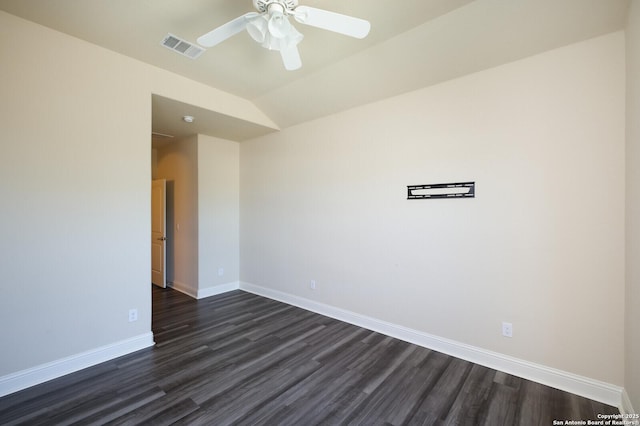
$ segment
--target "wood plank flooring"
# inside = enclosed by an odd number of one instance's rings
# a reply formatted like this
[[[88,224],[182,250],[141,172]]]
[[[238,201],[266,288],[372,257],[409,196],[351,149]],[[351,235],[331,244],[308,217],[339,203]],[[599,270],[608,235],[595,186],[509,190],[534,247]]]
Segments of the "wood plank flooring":
[[[598,414],[619,413],[615,408],[518,378],[275,301],[238,291],[196,301],[176,291],[153,288],[153,329],[157,346],[49,382],[0,399],[0,424],[55,425],[149,424],[166,425],[339,425],[552,425],[554,420],[594,420]]]

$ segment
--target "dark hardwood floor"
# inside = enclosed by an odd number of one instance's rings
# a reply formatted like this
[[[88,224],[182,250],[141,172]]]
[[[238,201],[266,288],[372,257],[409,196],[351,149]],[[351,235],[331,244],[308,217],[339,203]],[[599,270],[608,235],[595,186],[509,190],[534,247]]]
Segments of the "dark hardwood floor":
[[[307,311],[240,291],[196,301],[176,291],[153,288],[153,329],[157,346],[81,371],[0,399],[0,424],[57,425],[79,424],[280,425],[352,424],[361,425],[552,425],[554,420],[595,420],[598,413],[618,413],[615,408],[448,356]]]

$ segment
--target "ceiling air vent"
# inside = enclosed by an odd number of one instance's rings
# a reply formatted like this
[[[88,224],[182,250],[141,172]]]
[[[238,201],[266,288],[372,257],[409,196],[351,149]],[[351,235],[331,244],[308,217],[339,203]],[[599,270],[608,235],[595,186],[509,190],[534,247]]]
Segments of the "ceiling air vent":
[[[197,58],[206,50],[198,46],[174,35],[169,34],[162,40],[162,45],[180,54],[188,57],[192,59]]]

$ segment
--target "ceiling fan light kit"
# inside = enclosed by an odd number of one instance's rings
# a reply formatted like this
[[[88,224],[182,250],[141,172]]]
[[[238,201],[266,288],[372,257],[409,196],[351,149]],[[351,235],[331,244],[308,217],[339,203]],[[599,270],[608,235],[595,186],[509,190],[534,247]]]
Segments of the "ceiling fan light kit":
[[[297,46],[305,37],[289,22],[289,16],[293,16],[296,21],[302,24],[319,28],[361,39],[367,36],[370,30],[370,23],[365,20],[337,13],[305,6],[298,6],[298,0],[253,0],[253,5],[258,12],[250,12],[235,19],[203,35],[197,39],[198,44],[205,47],[213,47],[245,29],[255,41],[265,48],[280,51],[284,66],[288,70],[295,70],[300,68],[302,64]]]
[[[272,50],[278,50],[278,51],[296,46],[303,39],[303,35],[297,31],[295,27],[288,21],[287,17],[281,14],[274,14],[269,17],[265,15],[259,15],[252,18],[248,18],[247,30],[251,37],[263,47]]]

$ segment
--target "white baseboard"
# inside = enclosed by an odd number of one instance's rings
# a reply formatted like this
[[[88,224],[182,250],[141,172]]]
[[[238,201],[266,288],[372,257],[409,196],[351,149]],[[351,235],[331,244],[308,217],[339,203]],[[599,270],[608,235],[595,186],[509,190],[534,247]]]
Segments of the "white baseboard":
[[[168,281],[167,286],[182,293],[187,295],[195,299],[199,298],[198,297],[197,290],[186,284],[180,282],[174,281],[173,282],[169,282]]]
[[[240,285],[239,281],[232,282],[202,289],[193,289],[192,287],[182,283],[174,281],[174,282],[167,283],[167,286],[191,297],[195,299],[201,299],[239,289]]]
[[[636,414],[636,412],[635,412],[628,394],[625,389],[624,391],[623,389],[621,406],[620,408],[621,414]]]
[[[444,338],[376,319],[293,295],[244,282],[240,282],[240,289],[245,291],[276,300],[346,322],[430,349],[529,380],[559,389],[616,407],[622,410],[623,406],[623,388],[621,387],[571,373],[530,362]]]
[[[0,397],[22,390],[27,388],[83,369],[154,345],[153,334],[150,332],[135,337],[84,352],[25,370],[0,377]]]
[[[240,286],[239,280],[234,282],[227,283],[220,285],[216,286],[197,290],[197,299],[205,298],[235,290],[239,290]]]

